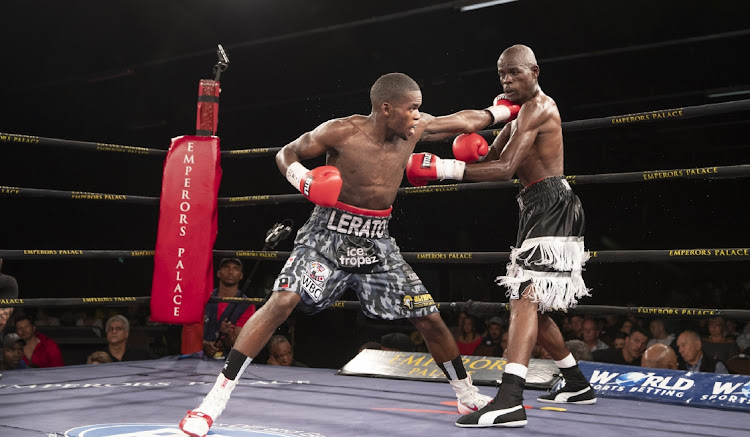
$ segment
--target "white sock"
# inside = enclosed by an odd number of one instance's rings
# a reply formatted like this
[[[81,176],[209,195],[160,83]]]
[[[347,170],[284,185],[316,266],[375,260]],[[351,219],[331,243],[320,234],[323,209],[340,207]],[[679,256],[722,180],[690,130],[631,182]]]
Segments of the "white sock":
[[[528,367],[517,363],[509,363],[505,365],[504,373],[516,375],[525,380],[528,372]]]
[[[570,368],[576,365],[577,364],[575,359],[572,355],[572,353],[569,353],[566,357],[561,360],[557,361],[554,361],[558,368],[562,369],[566,368]]]

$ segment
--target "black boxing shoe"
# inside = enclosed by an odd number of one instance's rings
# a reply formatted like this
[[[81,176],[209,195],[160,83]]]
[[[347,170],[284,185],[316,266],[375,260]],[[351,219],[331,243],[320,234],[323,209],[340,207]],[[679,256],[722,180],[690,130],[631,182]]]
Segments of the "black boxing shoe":
[[[582,387],[568,387],[567,385],[558,390],[545,395],[540,396],[536,399],[540,402],[555,403],[582,404],[594,404],[597,400],[590,385]]]
[[[506,407],[508,408],[497,408],[494,402],[476,412],[460,417],[454,424],[459,427],[524,427],[527,423],[527,419],[525,409],[522,404]]]
[[[522,393],[525,380],[515,375],[503,375],[503,381],[497,395],[493,401],[484,407],[475,412],[459,418],[454,424],[459,427],[524,427],[527,423],[527,419],[525,409],[522,403]]]
[[[564,385],[560,388],[537,398],[538,402],[557,403],[580,404],[592,404],[596,402],[595,394],[588,381],[577,365],[569,368],[561,369],[564,381]]]

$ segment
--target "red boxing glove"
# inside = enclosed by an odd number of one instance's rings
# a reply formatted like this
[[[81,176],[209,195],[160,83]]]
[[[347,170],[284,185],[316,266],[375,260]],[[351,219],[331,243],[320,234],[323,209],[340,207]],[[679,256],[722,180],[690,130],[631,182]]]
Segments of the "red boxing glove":
[[[495,98],[493,102],[493,106],[498,106],[507,107],[510,112],[509,116],[503,120],[500,120],[496,115],[494,124],[500,121],[508,122],[514,120],[517,116],[521,108],[521,106],[513,103],[506,98],[504,94],[500,94]]]
[[[475,162],[481,157],[485,156],[488,152],[488,143],[482,136],[476,133],[470,133],[466,134],[461,134],[454,139],[452,147],[453,153],[456,159],[469,163]]]
[[[307,198],[314,203],[326,207],[331,207],[335,205],[338,199],[343,183],[339,170],[333,166],[321,166],[310,171],[297,161],[288,167],[286,176],[290,183],[302,193]]]
[[[406,166],[406,172],[407,178],[412,185],[417,186],[426,186],[428,181],[433,180],[453,179],[462,180],[465,168],[465,162],[452,159],[442,159],[430,153],[417,153],[411,155]]]

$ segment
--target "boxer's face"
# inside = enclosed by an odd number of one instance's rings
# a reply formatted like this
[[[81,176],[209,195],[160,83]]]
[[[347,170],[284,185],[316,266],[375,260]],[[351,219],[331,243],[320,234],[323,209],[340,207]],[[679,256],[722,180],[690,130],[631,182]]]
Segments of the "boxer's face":
[[[539,70],[538,66],[527,66],[517,59],[510,57],[501,56],[497,62],[498,73],[505,97],[514,103],[522,104],[532,97],[536,87]]]
[[[418,91],[411,91],[404,94],[402,98],[388,106],[388,127],[401,139],[406,140],[415,134],[421,117],[419,109],[422,103],[422,94]]]

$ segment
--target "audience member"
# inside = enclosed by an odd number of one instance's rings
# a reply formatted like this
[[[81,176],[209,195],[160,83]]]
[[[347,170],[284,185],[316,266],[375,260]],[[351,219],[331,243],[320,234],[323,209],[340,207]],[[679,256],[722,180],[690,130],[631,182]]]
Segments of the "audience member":
[[[460,355],[464,356],[469,355],[474,355],[474,351],[481,342],[483,337],[477,333],[476,319],[472,316],[466,316],[463,320],[461,327],[461,331],[459,335],[456,339]]]
[[[100,364],[113,362],[112,356],[108,353],[103,351],[96,351],[89,355],[86,362],[88,364]]]
[[[622,349],[613,348],[600,350],[593,352],[593,361],[615,364],[620,364],[637,366],[641,366],[641,357],[645,349],[646,344],[649,338],[648,333],[644,328],[634,328],[630,334],[626,336],[624,345]]]
[[[17,299],[19,295],[19,291],[17,281],[13,276],[2,273],[2,267],[3,259],[0,257],[0,299]],[[13,307],[0,307],[0,335],[2,334],[8,321],[13,313]]]
[[[5,370],[26,369],[28,366],[22,359],[24,353],[23,349],[26,344],[24,340],[14,333],[8,333],[3,338],[3,352],[2,359],[0,362],[0,369]]]
[[[129,347],[128,342],[130,326],[128,319],[121,315],[116,315],[109,318],[105,324],[106,332],[106,337],[108,345],[105,351],[111,358],[113,362],[146,360],[151,358],[148,353],[141,349]]]
[[[415,352],[415,345],[409,336],[405,334],[397,332],[382,335],[380,340],[381,350],[392,351]]]
[[[634,323],[629,319],[623,319],[618,327],[618,331],[622,332],[628,335],[630,334],[634,327]]]
[[[727,337],[726,333],[725,320],[721,317],[713,317],[708,320],[708,336],[702,340],[703,352],[707,355],[725,364],[731,357],[738,355],[740,351],[735,339]]]
[[[734,319],[725,319],[725,336],[735,341],[741,333],[739,330],[739,322]]]
[[[249,319],[254,314],[256,309],[255,305],[231,302],[208,302],[204,309],[203,347],[204,355],[211,357],[226,357],[234,344],[242,328]],[[246,297],[238,287],[243,277],[243,266],[241,260],[237,258],[225,258],[220,261],[216,275],[219,281],[219,285],[212,293],[212,297]]]
[[[581,340],[583,339],[583,324],[584,320],[582,316],[574,315],[569,318],[569,323],[568,330],[565,335],[565,340],[570,340],[574,339]]]
[[[569,340],[565,342],[566,347],[568,348],[570,352],[577,361],[593,361],[593,355],[587,344],[583,340]]]
[[[677,357],[673,348],[663,343],[657,343],[659,342],[653,344],[645,350],[642,356],[641,363],[641,367],[676,370],[678,367]]]
[[[457,339],[460,334],[462,333],[463,325],[463,321],[468,315],[466,312],[462,311],[460,312],[459,312],[457,317],[456,324],[454,325],[449,326],[449,329],[455,338]]]
[[[675,339],[675,334],[667,332],[664,321],[661,319],[652,319],[649,324],[649,330],[651,334],[651,338],[647,344],[647,348],[648,348],[657,343],[660,343],[671,347]]]
[[[30,367],[35,368],[56,367],[63,366],[64,364],[61,352],[56,342],[45,335],[41,333],[36,332],[36,327],[30,316],[24,315],[17,318],[15,322],[15,329],[19,337],[25,341],[23,361]]]
[[[583,327],[582,335],[582,339],[589,351],[593,353],[595,351],[609,348],[609,346],[599,338],[600,332],[597,322],[593,319],[586,318],[583,322],[582,329]]]
[[[267,362],[268,365],[299,367],[308,367],[308,366],[294,359],[292,347],[286,336],[276,334],[272,336],[266,346],[268,350],[269,358]]]
[[[700,336],[695,331],[687,330],[678,335],[677,344],[679,351],[680,359],[678,369],[685,370],[692,372],[702,372],[729,373],[724,363],[704,353]]]
[[[481,339],[481,343],[474,349],[474,355],[481,356],[494,356],[499,357],[503,355],[503,350],[500,344],[503,331],[503,322],[502,318],[498,316],[494,316],[488,320],[487,334]]]
[[[41,326],[61,326],[60,319],[48,313],[46,309],[42,307],[38,307],[36,311],[34,318],[35,325],[38,327]]]
[[[623,332],[619,331],[616,331],[614,337],[612,341],[612,347],[616,349],[621,349],[624,347],[626,340],[627,336],[628,335]]]
[[[97,336],[101,337],[103,332],[105,331],[104,320],[104,311],[101,309],[89,309],[76,319],[75,325],[79,327],[89,327],[95,332]]]

